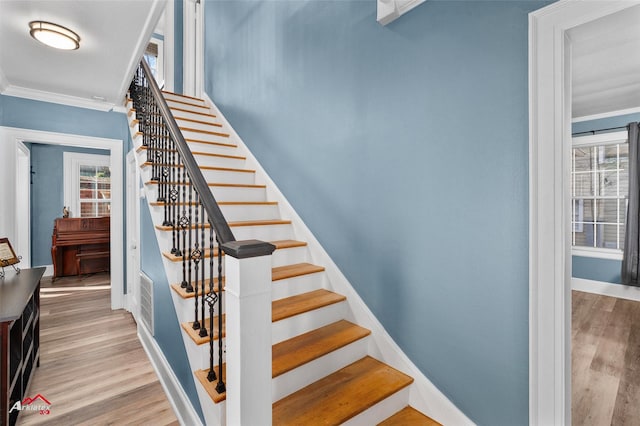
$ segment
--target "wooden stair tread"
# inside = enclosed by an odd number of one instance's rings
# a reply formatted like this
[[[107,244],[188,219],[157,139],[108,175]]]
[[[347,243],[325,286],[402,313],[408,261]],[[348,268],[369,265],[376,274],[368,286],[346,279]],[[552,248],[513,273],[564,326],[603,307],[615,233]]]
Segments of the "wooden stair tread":
[[[412,383],[413,378],[369,356],[367,356],[280,400],[273,404],[273,425],[335,425],[343,423]]]
[[[262,184],[241,184],[223,183],[219,183],[213,182],[215,183],[208,183],[208,187],[224,187],[247,188],[266,188],[266,185]],[[181,186],[185,185],[181,182],[175,182],[171,181],[166,183],[170,185]],[[144,183],[150,185],[156,185],[160,182],[154,180],[151,180]]]
[[[177,122],[178,120],[183,121],[185,121],[198,124],[209,125],[217,127],[222,127],[222,124],[215,122],[200,120],[184,117],[174,115],[174,118]]]
[[[216,131],[206,130],[194,128],[191,128],[183,126],[179,126],[180,130],[184,132],[185,131],[199,133],[207,134],[222,137],[226,137],[224,138],[230,137],[230,134]]]
[[[211,331],[209,317],[206,317],[204,327],[207,331],[207,336],[200,336],[200,329],[193,329],[193,322],[187,322],[181,323],[182,328],[197,345],[209,344],[210,340]],[[218,328],[218,316],[214,316],[213,339],[217,340],[220,336]],[[223,322],[222,333],[222,338],[226,337],[226,316],[224,313],[222,317]],[[217,309],[217,303],[215,308]]]
[[[226,392],[218,393],[215,389],[217,384],[217,380],[209,382],[207,377],[209,371],[207,368],[202,370],[197,370],[195,373],[196,378],[197,378],[213,401],[217,403],[224,401],[226,398]],[[226,383],[226,364],[223,364],[222,369],[223,375],[223,379]],[[216,373],[216,377],[219,377],[219,366],[214,366],[214,372]]]
[[[377,425],[379,426],[443,426],[439,423],[410,406],[409,405]]]
[[[290,297],[273,301],[272,306],[272,321],[275,322],[316,309],[344,301],[347,297],[324,289],[319,289],[313,291]]]
[[[240,160],[246,160],[245,156],[232,155],[204,152],[196,151],[192,151],[193,155],[214,157],[225,158]],[[145,151],[149,148],[147,146],[141,145],[136,150],[136,152]],[[156,151],[177,152],[177,150],[173,149],[156,149]]]
[[[326,269],[320,266],[307,263],[300,263],[296,264],[288,265],[272,268],[272,282],[289,278],[311,274],[324,271]],[[175,283],[170,286],[181,298],[186,299],[195,297],[195,291],[189,292],[181,286],[181,283]],[[214,291],[219,291],[218,282],[218,278],[214,276]],[[205,290],[209,289],[210,278],[205,278],[204,282]],[[198,281],[198,292],[201,292],[202,281]],[[195,287],[195,281],[191,283]],[[225,280],[223,276],[223,285]],[[224,291],[224,285],[222,290]]]
[[[336,322],[292,338],[277,344],[272,347],[272,376],[276,377],[343,347],[349,344],[367,336],[371,333],[369,330],[352,323],[345,320],[341,320]]]
[[[276,250],[281,249],[300,247],[303,247],[307,245],[307,243],[303,241],[289,240],[275,240],[270,243],[276,246]],[[181,262],[183,257],[174,255],[169,252],[162,252],[163,256],[172,261],[177,262]],[[205,248],[204,255],[203,253],[204,258],[209,258],[210,254],[209,248]],[[214,257],[217,256],[217,249],[214,249]]]
[[[276,201],[227,201],[225,202],[218,202],[217,204],[221,206],[230,206],[234,205],[247,206],[276,205],[279,203]],[[154,201],[156,202],[150,202],[149,204],[153,206],[159,207],[163,207],[167,203],[163,202]],[[191,201],[191,203],[185,202],[180,202],[176,205],[189,205],[194,206],[199,204]]]
[[[228,222],[229,227],[255,226],[259,226],[282,225],[291,224],[291,220],[271,219],[266,220],[258,220],[244,221]],[[171,231],[174,229],[170,226],[160,225],[155,225],[156,229],[163,231]],[[209,224],[207,222],[204,226],[205,229],[209,228]],[[194,229],[194,225],[191,225],[189,229]],[[198,228],[202,227],[199,224]]]
[[[255,170],[249,169],[229,168],[225,167],[209,166],[198,166],[202,170],[226,171],[232,172],[251,173],[255,173]],[[172,167],[183,168],[183,165],[176,165],[159,163],[155,163],[147,161],[147,162],[142,163],[141,167],[150,167],[154,165],[161,167],[167,166],[168,167]]]
[[[160,91],[164,94],[166,94],[180,97],[198,101],[202,102],[204,105],[205,101],[203,99],[191,96],[173,92],[165,90]]]
[[[174,99],[166,99],[166,101],[167,103],[172,102],[180,104],[187,105],[191,107],[200,108],[206,109],[208,112],[209,108],[209,107],[205,105],[199,105],[189,102],[182,101]],[[170,105],[170,109],[174,109],[171,107]]]
[[[305,263],[299,263],[281,266],[272,268],[272,281],[277,281],[295,277],[300,276],[321,272],[325,270],[325,268],[321,266],[309,263],[303,262]]]
[[[276,322],[280,320],[327,306],[345,300],[345,296],[328,291],[328,290],[321,289],[306,293],[277,300],[272,302],[272,322]],[[194,330],[192,326],[194,322],[190,321],[181,323],[182,327],[197,345],[209,344],[210,338],[209,317],[205,317],[205,327],[207,330],[207,336],[201,337],[198,330]],[[214,340],[218,339],[217,315],[214,318]],[[226,333],[225,322],[225,316],[223,313],[223,325],[222,336],[224,339]]]
[[[185,138],[186,143],[195,143],[208,145],[221,146],[231,148],[237,148],[237,145],[230,143],[210,141],[203,140],[190,138]],[[133,137],[135,138],[143,136],[143,132],[137,131]],[[159,138],[163,139],[167,139],[169,137],[162,135],[155,135]]]
[[[171,108],[173,114],[173,111],[177,111],[184,112],[201,115],[203,116],[207,116],[215,118],[217,117],[216,115],[211,113],[210,110],[206,111],[194,111],[178,107],[169,107]]]

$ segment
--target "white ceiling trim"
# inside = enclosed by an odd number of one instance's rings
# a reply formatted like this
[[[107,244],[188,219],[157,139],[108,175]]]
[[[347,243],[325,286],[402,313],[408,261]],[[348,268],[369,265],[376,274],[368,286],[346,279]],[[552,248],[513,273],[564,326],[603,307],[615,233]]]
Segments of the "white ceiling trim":
[[[119,90],[119,97],[123,99],[129,87],[135,71],[137,68],[146,48],[147,44],[153,33],[157,23],[161,16],[167,4],[167,0],[154,0],[151,10],[140,32],[133,55],[129,61],[128,72],[124,77]]]
[[[1,68],[0,69],[0,93],[3,93],[8,86],[9,86],[9,82],[6,77]]]
[[[424,2],[426,0],[377,0],[377,22],[384,26],[398,18]]]
[[[572,122],[574,123],[587,121],[624,115],[636,113],[640,113],[640,107],[633,107],[635,108],[630,108],[603,113],[584,116],[572,118]]]
[[[1,92],[5,95],[12,96],[34,100],[59,104],[76,107],[85,108],[103,111],[109,111],[113,109],[115,105],[111,103],[56,93],[10,85]]]

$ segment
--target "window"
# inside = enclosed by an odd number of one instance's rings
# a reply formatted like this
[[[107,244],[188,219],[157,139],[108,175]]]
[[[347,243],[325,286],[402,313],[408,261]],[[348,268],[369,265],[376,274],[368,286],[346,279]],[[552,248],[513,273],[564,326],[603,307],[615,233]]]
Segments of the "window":
[[[577,138],[573,139],[571,160],[572,232],[572,245],[574,249],[591,251],[591,255],[598,256],[607,253],[616,257],[621,255],[624,243],[628,190],[628,147],[626,131]],[[585,255],[584,251],[578,254]]]
[[[70,208],[70,217],[95,217],[110,216],[111,204],[111,177],[109,164],[110,158],[106,155],[101,155],[64,152],[64,204]]]
[[[154,36],[147,45],[144,56],[159,87],[164,88],[164,78],[163,41]]]

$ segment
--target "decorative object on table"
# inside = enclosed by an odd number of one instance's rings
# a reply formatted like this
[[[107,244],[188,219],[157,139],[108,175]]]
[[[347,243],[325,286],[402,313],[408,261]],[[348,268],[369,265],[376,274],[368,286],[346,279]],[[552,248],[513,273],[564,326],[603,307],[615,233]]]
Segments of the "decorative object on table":
[[[14,265],[20,262],[21,257],[16,255],[8,239],[9,238],[0,238],[0,266],[2,269],[0,272],[0,278],[4,278],[5,275],[4,268],[8,266],[12,266],[16,273],[20,273],[20,269]]]
[[[63,208],[63,216],[61,217],[65,218],[69,218],[70,214],[70,213],[69,209],[65,206]]]

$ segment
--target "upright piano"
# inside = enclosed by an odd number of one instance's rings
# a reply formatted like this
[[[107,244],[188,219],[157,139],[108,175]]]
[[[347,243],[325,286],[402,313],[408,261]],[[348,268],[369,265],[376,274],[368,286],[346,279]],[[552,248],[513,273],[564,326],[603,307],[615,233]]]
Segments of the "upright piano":
[[[110,217],[98,217],[96,218],[56,218],[54,224],[51,251],[54,269],[54,277],[94,273],[108,271],[110,267]]]

